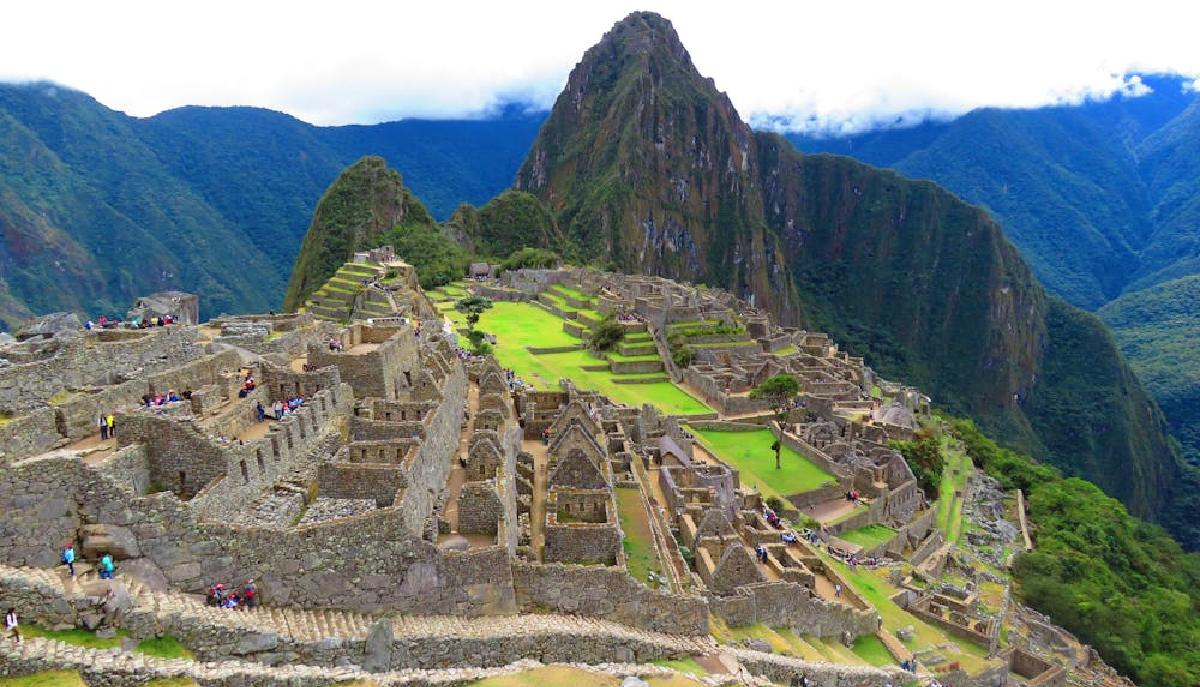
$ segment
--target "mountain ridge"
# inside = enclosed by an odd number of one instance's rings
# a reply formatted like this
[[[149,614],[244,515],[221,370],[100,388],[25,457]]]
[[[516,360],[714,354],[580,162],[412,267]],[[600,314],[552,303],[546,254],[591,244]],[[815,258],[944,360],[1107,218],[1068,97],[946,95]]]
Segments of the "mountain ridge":
[[[601,256],[619,270],[683,278],[729,288],[788,322],[824,329],[886,376],[905,379],[926,390],[952,412],[967,412],[1007,441],[1074,473],[1092,478],[1139,513],[1171,520],[1160,501],[1182,470],[1159,411],[1122,359],[1099,320],[1047,295],[990,214],[928,181],[913,181],[845,157],[800,154],[780,136],[749,130],[725,95],[696,71],[670,22],[653,13],[635,13],[615,25],[575,66],[513,184],[540,197],[554,211],[568,239],[567,255],[589,261]],[[1077,394],[1071,385],[1087,386],[1088,394]]]

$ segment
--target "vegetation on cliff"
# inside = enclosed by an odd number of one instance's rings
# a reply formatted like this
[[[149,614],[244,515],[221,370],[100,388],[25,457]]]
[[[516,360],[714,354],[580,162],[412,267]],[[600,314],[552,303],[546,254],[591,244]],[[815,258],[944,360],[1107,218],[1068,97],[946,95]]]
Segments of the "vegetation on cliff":
[[[565,235],[567,258],[722,286],[772,312],[783,324],[798,323],[827,331],[850,352],[862,355],[885,376],[915,384],[953,412],[970,415],[999,437],[1073,473],[1089,476],[1126,501],[1136,513],[1172,521],[1169,485],[1181,475],[1182,467],[1159,412],[1096,319],[1048,296],[997,224],[985,211],[928,182],[913,181],[844,157],[800,154],[778,135],[751,132],[726,97],[697,72],[669,21],[651,13],[635,13],[617,24],[578,63],[517,176],[516,187],[534,194],[549,205]]]
[[[1161,528],[1130,516],[1121,503],[1103,493],[1095,484],[1076,478],[1062,478],[1056,470],[996,444],[981,433],[970,420],[950,420],[951,431],[962,440],[972,461],[1008,489],[1024,489],[1036,539],[1035,550],[1017,555],[1013,572],[1022,601],[1042,611],[1096,649],[1107,662],[1142,684],[1176,687],[1190,687],[1200,682],[1200,554],[1186,552]]]
[[[484,203],[508,185],[544,117],[511,108],[487,118],[455,121],[406,120],[369,126],[316,127],[284,114],[261,109],[186,107],[139,119],[111,110],[82,93],[47,83],[0,85],[0,330],[10,329],[30,315],[65,309],[92,316],[123,314],[135,297],[171,287],[201,294],[202,316],[276,309],[319,197],[344,168],[366,154],[381,155],[404,174],[405,181],[437,217],[447,217],[460,202]]]
[[[295,310],[356,252],[375,246],[384,233],[396,226],[432,227],[435,223],[428,211],[403,184],[400,174],[387,166],[381,157],[367,156],[347,168],[328,188],[318,204],[294,267],[284,303],[284,309]]]

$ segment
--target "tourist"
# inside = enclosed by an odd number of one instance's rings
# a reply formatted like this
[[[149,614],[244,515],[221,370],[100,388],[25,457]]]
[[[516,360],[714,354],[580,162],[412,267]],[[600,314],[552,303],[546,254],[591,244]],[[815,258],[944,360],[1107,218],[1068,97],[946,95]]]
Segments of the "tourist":
[[[249,579],[244,586],[242,596],[244,600],[244,605],[247,610],[253,608],[256,596],[256,588],[253,579]]]
[[[101,440],[103,441],[108,439],[108,427],[105,415],[100,415],[98,419],[98,424],[100,431]]]
[[[74,578],[75,576],[74,564],[75,558],[75,553],[73,543],[68,542],[63,551],[62,557],[63,563],[67,566],[70,577]]]
[[[108,438],[115,438],[115,417],[112,411],[110,411],[106,418],[106,423],[108,431]]]
[[[100,561],[99,575],[100,579],[113,579],[115,568],[114,562],[111,554],[105,552]]]
[[[225,589],[223,583],[218,582],[210,589],[208,601],[211,606],[222,607],[224,604]]]
[[[101,314],[98,319],[99,324],[102,328],[106,327],[108,321],[105,315]]]
[[[185,387],[185,390],[182,395],[183,399],[190,400],[192,397],[193,393],[189,385]]]
[[[840,597],[841,595],[842,587],[840,583],[836,583],[834,587],[835,591],[835,597]]]
[[[261,401],[256,402],[256,409],[257,421],[261,423],[261,422],[265,421],[265,408]]]
[[[15,639],[17,643],[21,643],[21,639],[18,627],[19,624],[15,608],[9,608],[5,615],[5,629],[8,634]]]
[[[93,323],[89,318],[85,323],[85,330],[90,332],[93,328]]]
[[[283,417],[283,405],[281,401],[276,401],[273,405],[274,414],[277,421],[282,421]]]

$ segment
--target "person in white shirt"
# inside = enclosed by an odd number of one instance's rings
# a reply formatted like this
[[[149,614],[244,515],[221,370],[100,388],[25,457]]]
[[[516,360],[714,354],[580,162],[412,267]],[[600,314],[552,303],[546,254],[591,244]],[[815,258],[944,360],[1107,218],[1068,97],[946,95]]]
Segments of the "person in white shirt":
[[[14,608],[9,608],[5,616],[5,630],[11,637],[15,638],[16,642],[20,643],[21,639],[18,627],[19,626],[17,615]]]

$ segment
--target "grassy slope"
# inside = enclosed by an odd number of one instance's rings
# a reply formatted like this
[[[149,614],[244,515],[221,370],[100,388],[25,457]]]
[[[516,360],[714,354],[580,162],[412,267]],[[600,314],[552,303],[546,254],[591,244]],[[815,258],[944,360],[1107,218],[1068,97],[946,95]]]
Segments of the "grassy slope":
[[[727,432],[703,430],[693,427],[689,428],[707,449],[724,462],[739,470],[742,483],[761,492],[766,496],[774,495],[783,498],[791,494],[801,493],[818,488],[834,479],[833,475],[825,471],[805,457],[786,446],[782,450],[781,470],[775,470],[774,453],[771,447],[775,439],[771,431],[766,429],[749,432]]]
[[[569,378],[580,388],[597,390],[616,402],[639,408],[643,403],[652,403],[665,413],[688,415],[711,413],[711,409],[670,382],[639,384],[616,384],[610,371],[587,371],[582,367],[604,365],[606,361],[594,358],[582,350],[565,353],[534,355],[525,349],[530,346],[548,348],[581,344],[581,340],[563,331],[561,318],[537,306],[528,303],[498,302],[481,316],[479,328],[497,337],[496,357],[503,366],[513,369],[524,381],[542,389],[557,388],[559,379]]]
[[[866,549],[871,549],[889,540],[896,535],[896,530],[886,526],[877,524],[873,524],[843,532],[837,536],[844,541],[862,546]]]

